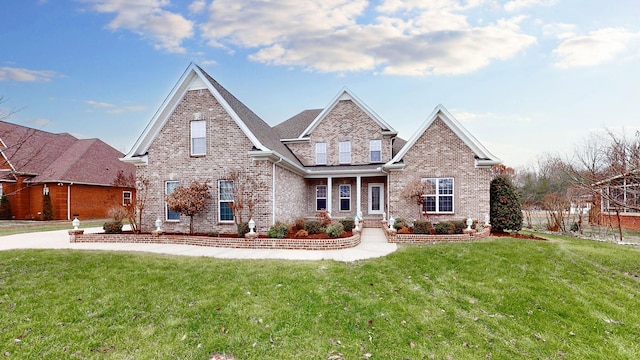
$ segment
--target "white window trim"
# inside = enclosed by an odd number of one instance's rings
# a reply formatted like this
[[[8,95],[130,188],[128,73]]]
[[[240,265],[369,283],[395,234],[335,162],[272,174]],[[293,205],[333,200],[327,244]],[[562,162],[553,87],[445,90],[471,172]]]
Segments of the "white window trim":
[[[351,142],[349,141],[340,141],[339,144],[339,163],[342,164],[350,164],[351,162]],[[345,147],[343,150],[343,146]],[[344,157],[343,159],[343,155],[344,153]]]
[[[165,221],[168,222],[179,222],[180,220],[180,216],[179,214],[178,219],[169,219],[169,210],[167,202],[166,203],[166,199],[164,203],[165,205]],[[176,183],[179,187],[179,181],[168,180],[170,181],[165,181],[165,197],[169,195],[168,190],[168,184],[171,183]]]
[[[316,185],[315,190],[315,207],[316,211],[328,210],[327,209],[328,205],[327,200],[328,202],[328,190],[329,192],[328,186],[323,184],[324,185]],[[325,201],[325,208],[321,209],[318,208],[318,200],[320,199],[324,199]],[[326,188],[325,189],[325,196],[323,197],[318,196],[318,189],[322,187]]]
[[[131,206],[133,202],[132,201],[132,192],[130,191],[126,191],[126,190],[122,192],[122,205],[125,206]],[[128,194],[128,198],[129,202],[128,205],[125,200],[126,200],[126,194]]]
[[[455,214],[455,179],[452,177],[441,177],[439,178],[423,178],[422,181],[434,181],[435,185],[434,194],[424,195],[424,197],[434,197],[435,199],[436,211],[423,211],[423,213],[434,214]],[[450,179],[452,184],[451,187],[451,194],[440,194],[440,180],[446,180]],[[442,211],[439,209],[440,205],[440,197],[451,197],[451,211]]]
[[[315,150],[316,152],[315,157],[315,161],[317,165],[326,165],[327,163],[327,147],[325,142],[319,142],[315,144]],[[319,156],[323,156],[322,158]]]
[[[191,156],[205,156],[207,151],[207,147],[206,145],[207,141],[206,132],[206,121],[197,119],[190,122],[190,150]],[[204,139],[204,147],[202,152],[194,152],[194,139]],[[194,124],[202,124],[204,127],[203,132],[204,132],[203,136],[194,137]]]
[[[338,206],[340,211],[348,212],[351,211],[351,185],[349,184],[340,184],[338,188],[339,194],[339,204]],[[343,198],[341,189],[342,187],[346,187],[350,190],[348,190],[349,195],[348,197],[344,197]],[[342,200],[343,200],[348,198],[349,202],[348,203],[349,205],[347,209],[343,209],[342,206]]]
[[[232,180],[220,179],[222,180],[218,180],[218,222],[221,223],[235,223],[235,218],[230,219],[232,220],[222,220],[221,217],[221,204],[224,203],[232,203],[234,202],[233,198],[232,200],[224,200],[222,199],[221,184],[224,182],[230,182],[232,185],[232,190],[233,188],[233,180]],[[231,194],[232,198],[233,196],[233,191]],[[236,215],[232,215],[233,217]]]
[[[382,162],[382,140],[378,139],[372,139],[374,140],[370,140],[370,147],[369,156],[370,162]],[[379,153],[379,159],[375,160],[373,159],[373,155],[374,151]],[[376,144],[376,146],[373,145]]]

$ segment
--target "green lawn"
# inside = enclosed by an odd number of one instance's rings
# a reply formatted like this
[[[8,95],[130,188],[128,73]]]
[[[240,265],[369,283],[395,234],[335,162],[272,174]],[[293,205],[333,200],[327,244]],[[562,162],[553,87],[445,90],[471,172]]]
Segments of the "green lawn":
[[[0,220],[0,236],[21,233],[37,232],[59,230],[72,229],[71,221],[64,221],[60,220],[52,221],[40,221],[18,220]],[[102,227],[105,222],[110,220],[99,219],[97,220],[93,220],[81,221],[81,228],[96,227]]]
[[[0,357],[11,359],[209,359],[219,353],[235,359],[561,359],[640,359],[640,252],[635,248],[557,237],[548,242],[493,238],[484,242],[402,247],[399,251],[384,258],[353,263],[321,262],[241,261],[110,252],[21,250],[0,252]]]

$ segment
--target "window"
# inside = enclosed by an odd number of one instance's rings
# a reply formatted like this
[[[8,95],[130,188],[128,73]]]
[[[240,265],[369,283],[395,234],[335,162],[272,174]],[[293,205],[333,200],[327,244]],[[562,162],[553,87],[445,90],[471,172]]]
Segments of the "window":
[[[347,184],[342,184],[344,185],[339,185],[339,195],[340,207],[340,211],[350,211],[351,195],[351,185]]]
[[[381,154],[382,140],[370,140],[370,162],[378,162],[382,161]]]
[[[327,208],[327,186],[325,185],[317,185],[316,188],[316,211],[326,210]]]
[[[233,186],[233,181],[225,180],[220,180],[218,185],[219,189],[219,222],[229,222],[234,221],[234,217],[232,205],[234,201]]]
[[[179,221],[180,217],[179,213],[175,211],[169,210],[168,206],[165,201],[166,219],[168,221]],[[165,195],[170,195],[175,189],[179,184],[179,182],[177,181],[166,181],[165,184]]]
[[[453,213],[454,211],[453,203],[454,191],[454,178],[429,178],[422,180],[432,184],[432,190],[430,194],[423,196],[425,197],[422,211],[434,213]]]
[[[206,121],[202,120],[195,120],[190,123],[191,156],[197,156],[206,155]]]
[[[341,141],[339,144],[339,163],[344,164],[352,163],[351,162],[351,145],[350,141]]]
[[[123,206],[130,206],[132,203],[132,192],[130,191],[123,191],[122,196],[123,202]]]
[[[326,143],[316,143],[316,164],[321,165],[327,164]]]

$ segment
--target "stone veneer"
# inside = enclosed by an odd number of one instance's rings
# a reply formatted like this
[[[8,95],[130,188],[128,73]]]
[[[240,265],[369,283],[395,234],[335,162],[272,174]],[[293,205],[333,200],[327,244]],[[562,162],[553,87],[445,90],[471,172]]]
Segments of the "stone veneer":
[[[122,234],[113,234],[95,233],[91,234],[73,233],[69,232],[71,243],[127,243],[150,244],[171,244],[216,247],[229,248],[258,249],[280,249],[303,250],[335,250],[351,248],[360,244],[361,238],[360,233],[354,233],[352,237],[321,239],[299,238],[290,239],[260,238],[251,239],[245,238],[232,238],[186,235]]]

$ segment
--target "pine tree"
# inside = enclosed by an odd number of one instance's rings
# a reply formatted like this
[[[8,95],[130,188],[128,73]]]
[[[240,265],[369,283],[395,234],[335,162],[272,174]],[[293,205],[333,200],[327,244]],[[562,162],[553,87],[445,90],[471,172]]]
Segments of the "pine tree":
[[[0,219],[5,220],[7,220],[12,219],[12,215],[9,201],[6,195],[2,195],[0,198]]]
[[[491,181],[490,188],[490,220],[492,229],[499,232],[503,232],[507,230],[513,231],[517,231],[521,230],[523,221],[522,208],[518,193],[510,178],[506,175],[499,175]]]
[[[45,194],[44,196],[43,194],[41,219],[46,221],[47,220],[53,220],[54,218],[53,208],[50,196],[49,194]]]

